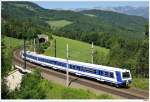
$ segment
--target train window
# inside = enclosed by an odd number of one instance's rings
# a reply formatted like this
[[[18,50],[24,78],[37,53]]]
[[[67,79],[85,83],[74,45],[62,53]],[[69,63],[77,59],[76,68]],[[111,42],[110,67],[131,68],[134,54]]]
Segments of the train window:
[[[76,67],[77,66],[73,65],[73,69],[76,69]]]
[[[101,71],[101,75],[104,76],[105,76],[105,71]]]
[[[40,59],[38,60],[43,62],[43,59],[42,58],[38,58]]]
[[[92,69],[92,73],[95,74],[96,74],[96,70]]]
[[[34,56],[31,56],[32,59],[34,59]]]
[[[83,68],[85,69],[83,69],[86,73],[88,70],[88,68],[84,67]]]
[[[84,71],[90,73],[91,72],[89,68],[84,67]]]
[[[57,61],[56,60],[56,65],[61,66],[61,63]]]
[[[69,63],[69,68],[73,69],[72,68],[74,67],[70,64]]]
[[[80,68],[81,71],[85,71],[85,68],[84,67],[80,67]]]
[[[78,69],[76,70],[80,70],[81,67],[79,66],[75,67]]]
[[[114,75],[111,71],[109,76],[111,77],[109,78],[114,78]]]
[[[84,71],[89,73],[96,74],[96,70],[89,68],[84,67],[83,71],[84,69]]]
[[[39,57],[39,61],[42,61],[41,57],[40,59]]]
[[[46,64],[47,63],[47,59],[45,59]]]
[[[56,60],[55,64],[58,65],[58,62]]]
[[[41,57],[40,59],[39,57],[39,61],[42,61]]]
[[[80,71],[84,71],[84,67],[80,67]]]
[[[76,69],[76,66],[75,65],[71,65],[70,63],[69,68],[74,69]],[[65,65],[66,67],[66,64]]]
[[[96,70],[92,69],[90,69],[90,72],[94,74],[96,74]]]
[[[85,71],[89,73],[93,73],[92,72],[89,68],[85,68]]]
[[[90,70],[88,68],[84,67],[84,71],[86,72],[90,72]]]
[[[68,65],[66,63],[62,63],[62,66],[65,67]]]
[[[129,78],[130,76],[129,72],[123,72],[123,78]]]
[[[99,71],[99,75],[102,75],[102,71],[100,69]]]
[[[30,58],[30,55],[25,54],[27,55],[25,56]]]
[[[108,77],[108,73],[109,72],[105,71],[105,76]]]
[[[48,59],[46,59],[45,62],[48,63]]]
[[[49,61],[47,62],[51,64],[53,62],[51,60],[47,60]]]
[[[61,62],[60,61],[60,66],[64,67],[65,65],[65,63]]]
[[[45,59],[42,58],[42,61],[45,62]]]
[[[57,65],[61,66],[61,62],[57,62]]]
[[[51,63],[55,65],[56,62],[55,61],[51,61]]]
[[[54,61],[50,60],[50,64],[54,64]]]
[[[52,64],[52,60],[49,60],[49,63]]]
[[[44,59],[42,58],[41,57],[41,61],[44,62]]]
[[[61,61],[60,64],[60,66],[63,66],[64,65]]]
[[[73,69],[72,68],[72,65],[70,64],[69,63],[69,68]]]

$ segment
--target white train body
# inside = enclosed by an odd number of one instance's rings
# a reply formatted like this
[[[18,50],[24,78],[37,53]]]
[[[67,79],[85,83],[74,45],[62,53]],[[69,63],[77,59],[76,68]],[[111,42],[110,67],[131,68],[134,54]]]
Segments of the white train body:
[[[43,66],[45,66],[56,69],[63,70],[65,71],[67,68],[67,63],[68,65],[68,71],[77,75],[84,76],[96,79],[100,81],[104,81],[107,82],[112,83],[118,86],[125,86],[129,85],[132,81],[130,70],[125,69],[117,68],[106,66],[99,65],[87,63],[77,61],[69,60],[68,59],[68,64],[66,59],[57,58],[55,57],[51,57],[44,55],[33,53],[35,52],[26,51],[26,56],[26,60],[39,64]],[[21,53],[22,58],[25,58],[24,56],[25,54]]]

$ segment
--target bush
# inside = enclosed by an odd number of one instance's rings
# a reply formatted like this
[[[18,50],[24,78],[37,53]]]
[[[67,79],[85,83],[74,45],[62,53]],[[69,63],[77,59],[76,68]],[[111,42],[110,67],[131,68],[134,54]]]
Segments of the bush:
[[[81,89],[79,90],[74,89],[70,88],[65,88],[62,93],[62,99],[88,99],[89,97],[89,93],[86,91]]]
[[[106,94],[100,94],[102,95],[98,95],[97,98],[100,99],[112,99],[114,98],[110,95]]]

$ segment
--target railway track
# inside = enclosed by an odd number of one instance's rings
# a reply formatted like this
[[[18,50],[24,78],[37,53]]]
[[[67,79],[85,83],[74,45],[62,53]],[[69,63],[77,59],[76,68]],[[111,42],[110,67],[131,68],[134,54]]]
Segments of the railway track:
[[[120,96],[126,99],[149,99],[149,93],[144,91],[132,88],[116,88],[112,86],[107,85],[103,83],[101,83],[95,80],[94,81],[92,80],[88,80],[87,78],[83,78],[82,77],[78,78],[79,79],[75,81],[75,82],[83,85],[89,87],[93,88],[97,90],[99,90],[110,93],[115,95]],[[41,69],[42,72],[45,73],[55,76],[60,77],[58,78],[66,79],[66,77],[65,72],[63,72],[59,70],[56,71],[52,69],[53,70],[47,69],[49,68],[42,67],[38,65],[28,62],[25,64],[27,64],[27,68],[30,69],[37,68]],[[24,62],[21,58],[19,52],[20,54],[20,49],[16,49],[15,51],[14,49],[13,55],[13,59],[14,63],[20,65],[24,63]],[[79,76],[73,75],[71,75],[69,76],[70,80],[73,80],[77,78]]]

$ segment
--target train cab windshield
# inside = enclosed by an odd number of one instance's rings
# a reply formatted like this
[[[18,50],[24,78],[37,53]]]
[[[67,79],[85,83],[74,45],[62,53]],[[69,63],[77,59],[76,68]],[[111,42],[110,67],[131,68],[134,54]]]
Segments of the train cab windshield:
[[[123,72],[123,78],[130,78],[130,73],[128,72]]]

